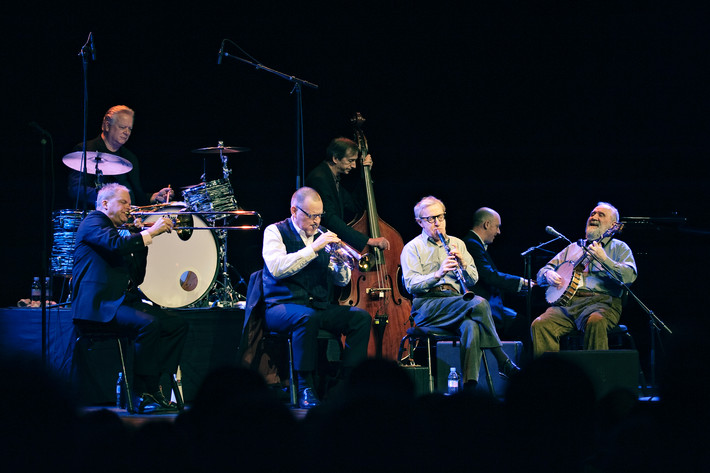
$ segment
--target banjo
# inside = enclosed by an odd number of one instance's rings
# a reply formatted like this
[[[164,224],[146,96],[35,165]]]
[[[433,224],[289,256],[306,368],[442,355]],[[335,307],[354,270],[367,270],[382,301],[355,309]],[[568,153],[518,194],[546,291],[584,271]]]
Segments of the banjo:
[[[567,305],[575,294],[582,280],[582,274],[587,258],[587,252],[578,247],[578,251],[571,251],[572,260],[565,261],[558,266],[555,270],[563,280],[561,287],[549,286],[546,292],[546,299],[549,304],[559,306],[563,306]],[[624,223],[615,222],[601,237],[594,241],[598,242],[608,237],[612,237],[623,228]],[[581,256],[577,257],[581,252]]]

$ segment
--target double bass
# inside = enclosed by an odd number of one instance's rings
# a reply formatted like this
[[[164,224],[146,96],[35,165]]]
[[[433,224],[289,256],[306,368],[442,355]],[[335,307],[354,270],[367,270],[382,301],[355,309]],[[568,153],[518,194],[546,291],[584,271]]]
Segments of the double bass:
[[[367,206],[363,214],[348,225],[371,238],[385,237],[390,243],[390,250],[385,250],[375,247],[365,248],[366,253],[353,270],[349,290],[343,291],[339,300],[340,304],[354,306],[366,310],[373,318],[372,330],[368,347],[368,356],[396,360],[400,342],[408,328],[411,309],[411,303],[400,291],[398,282],[401,278],[400,256],[404,245],[399,232],[379,218],[375,200],[370,166],[361,166],[364,175]],[[355,140],[359,148],[360,165],[369,153],[366,137],[362,131],[362,125],[365,120],[359,112],[350,120],[354,127]]]

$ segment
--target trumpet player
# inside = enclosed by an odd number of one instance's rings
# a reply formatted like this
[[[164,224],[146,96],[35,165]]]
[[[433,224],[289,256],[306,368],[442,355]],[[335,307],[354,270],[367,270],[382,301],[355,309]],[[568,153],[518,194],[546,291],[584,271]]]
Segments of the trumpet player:
[[[420,200],[414,207],[415,219],[422,229],[422,233],[404,246],[401,256],[401,263],[405,288],[413,295],[412,315],[418,327],[440,328],[458,334],[461,338],[461,363],[465,390],[474,389],[477,383],[483,349],[489,349],[495,357],[499,367],[499,376],[506,378],[514,375],[520,370],[505,354],[495,327],[488,302],[480,296],[472,296],[470,289],[478,279],[477,268],[463,241],[446,233],[446,209],[442,201],[430,195]]]
[[[290,218],[270,225],[264,230],[263,255],[265,266],[263,273],[263,290],[266,303],[265,320],[267,328],[272,331],[292,334],[292,341],[294,364],[297,375],[299,407],[307,409],[320,404],[314,384],[314,374],[317,351],[317,336],[320,328],[347,337],[343,353],[341,377],[347,376],[350,370],[366,358],[370,332],[371,316],[365,311],[355,307],[331,304],[330,294],[334,284],[344,286],[349,282],[351,274],[350,267],[326,251],[326,246],[341,243],[335,233],[320,230],[320,223],[323,212],[323,203],[319,194],[312,188],[302,187],[293,194],[290,205]]]

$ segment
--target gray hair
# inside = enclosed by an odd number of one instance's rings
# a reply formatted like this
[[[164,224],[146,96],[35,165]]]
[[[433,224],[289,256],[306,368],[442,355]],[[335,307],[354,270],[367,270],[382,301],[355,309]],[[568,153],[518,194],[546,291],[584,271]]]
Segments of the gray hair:
[[[106,200],[107,201],[114,197],[119,191],[125,191],[130,193],[128,188],[120,184],[116,183],[108,183],[99,190],[97,194],[96,209],[100,209],[102,201]]]
[[[612,211],[613,219],[614,217],[614,222],[618,222],[620,219],[620,215],[618,209],[611,204],[607,202],[606,202],[601,201],[597,203],[597,206],[603,206],[608,208]]]
[[[103,121],[111,126],[114,122],[116,114],[126,114],[134,117],[135,113],[132,109],[124,105],[117,105],[112,107],[105,113]]]
[[[433,196],[428,196],[421,199],[414,207],[414,211],[415,219],[419,218],[423,209],[429,206],[437,204],[441,205],[444,211],[446,210],[444,203],[439,199]]]

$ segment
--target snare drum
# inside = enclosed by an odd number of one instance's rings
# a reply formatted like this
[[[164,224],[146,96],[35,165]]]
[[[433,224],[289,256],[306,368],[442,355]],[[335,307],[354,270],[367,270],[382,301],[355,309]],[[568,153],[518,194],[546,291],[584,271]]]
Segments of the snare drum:
[[[232,211],[238,209],[237,203],[234,197],[231,182],[227,179],[220,179],[196,185],[183,189],[182,194],[188,206],[192,211],[197,212]],[[212,214],[203,216],[209,222],[213,224],[215,220],[226,217],[226,215]]]
[[[139,287],[148,299],[163,307],[176,308],[195,305],[205,297],[215,282],[218,272],[218,247],[213,230],[209,229],[207,223],[196,215],[192,215],[194,227],[203,227],[207,229],[194,229],[188,239],[180,238],[176,230],[156,236],[149,247],[145,279]],[[184,202],[175,202],[161,208],[159,212],[175,212],[176,216],[187,208]],[[146,224],[155,221],[161,216],[155,215],[142,219]]]
[[[75,234],[84,216],[83,212],[79,210],[67,209],[56,211],[52,213],[53,221],[53,242],[50,259],[50,272],[52,275],[65,276],[71,276],[73,267],[73,253],[75,242]]]

